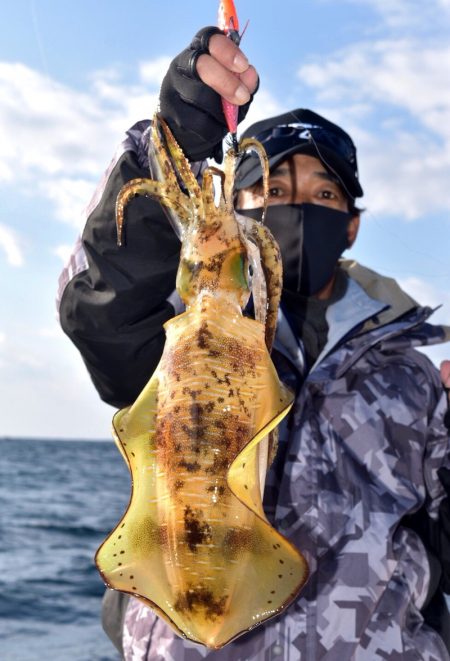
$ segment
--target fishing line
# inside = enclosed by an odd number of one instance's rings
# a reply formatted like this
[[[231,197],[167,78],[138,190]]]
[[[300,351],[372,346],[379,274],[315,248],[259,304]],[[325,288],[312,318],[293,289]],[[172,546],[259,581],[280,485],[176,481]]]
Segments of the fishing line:
[[[30,0],[30,3],[29,3],[33,29],[39,53],[41,61],[42,68],[44,73],[49,80],[50,78],[48,64],[45,51],[42,40],[41,35],[35,2],[35,0]]]
[[[377,226],[382,233],[388,234],[396,240],[405,250],[405,251],[425,258],[429,261],[435,264],[437,263],[447,268],[448,268],[448,264],[431,253],[415,248],[410,244],[399,234],[392,229],[389,225],[385,227],[380,221],[377,214],[367,210],[364,213],[365,218],[366,217]],[[419,273],[414,267],[414,274],[432,278],[450,278],[450,272],[446,272],[438,274],[434,273]],[[402,273],[411,272],[411,268],[409,271],[402,271],[398,269],[390,270],[391,273]]]

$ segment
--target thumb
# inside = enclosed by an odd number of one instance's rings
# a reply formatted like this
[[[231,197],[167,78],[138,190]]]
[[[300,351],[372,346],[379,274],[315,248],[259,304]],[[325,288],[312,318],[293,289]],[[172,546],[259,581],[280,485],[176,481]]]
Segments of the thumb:
[[[450,388],[450,360],[446,360],[441,363],[440,368],[440,373],[442,382],[445,388]]]

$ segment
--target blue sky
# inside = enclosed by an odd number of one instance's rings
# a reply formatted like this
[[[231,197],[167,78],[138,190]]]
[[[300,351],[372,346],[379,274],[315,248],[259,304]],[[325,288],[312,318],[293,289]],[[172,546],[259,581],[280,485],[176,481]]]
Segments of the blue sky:
[[[171,58],[186,45],[200,26],[216,23],[217,0],[156,2],[141,0],[131,3],[104,1],[18,0],[3,7],[0,28],[0,287],[2,305],[0,317],[0,436],[108,437],[113,409],[100,402],[87,376],[81,359],[57,325],[54,302],[58,276],[81,227],[82,211],[127,128],[137,120],[150,116],[155,108],[161,78]],[[310,107],[339,123],[353,135],[358,147],[361,180],[366,193],[361,203],[366,207],[359,240],[348,256],[394,278],[422,304],[444,305],[435,315],[436,322],[450,324],[450,45],[450,0],[284,0],[280,2],[236,0],[241,22],[250,21],[242,46],[261,75],[261,87],[247,121],[297,107]],[[435,363],[450,355],[450,344],[429,351]]]

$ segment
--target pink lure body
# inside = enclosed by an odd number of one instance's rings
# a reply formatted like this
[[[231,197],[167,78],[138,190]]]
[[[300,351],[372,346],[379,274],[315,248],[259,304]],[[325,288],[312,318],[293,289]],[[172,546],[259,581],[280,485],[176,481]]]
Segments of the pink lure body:
[[[238,46],[240,41],[239,28],[239,24],[237,14],[233,0],[221,0],[219,5],[218,22],[219,29],[223,30],[228,37],[234,41]],[[237,133],[238,115],[239,106],[231,103],[222,97],[222,105],[224,114],[229,132],[235,135]]]

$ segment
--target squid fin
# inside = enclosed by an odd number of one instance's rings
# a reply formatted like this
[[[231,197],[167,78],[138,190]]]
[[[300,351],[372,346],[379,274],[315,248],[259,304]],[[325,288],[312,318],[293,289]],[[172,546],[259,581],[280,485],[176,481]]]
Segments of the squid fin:
[[[164,552],[161,541],[162,537],[159,524],[159,498],[164,501],[164,494],[158,494],[158,475],[159,469],[156,461],[155,432],[159,379],[155,374],[132,406],[118,411],[113,420],[115,440],[128,465],[132,478],[132,492],[127,509],[121,520],[96,552],[95,562],[108,587],[139,596],[138,587],[145,583],[147,589],[145,593],[151,595],[156,591],[163,594],[168,581],[161,558]],[[161,571],[153,573],[150,581],[146,569],[149,565],[155,567],[161,566]]]

